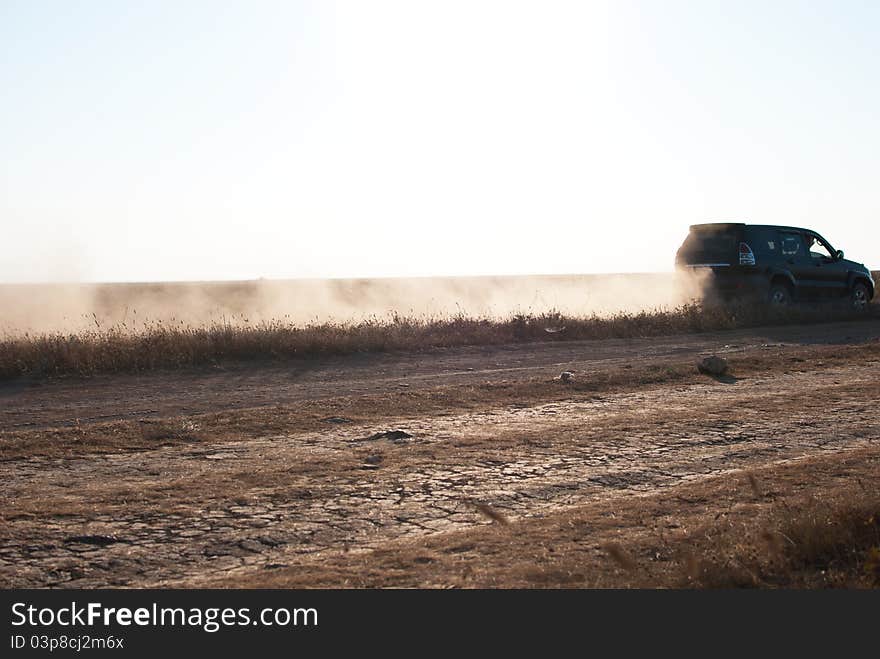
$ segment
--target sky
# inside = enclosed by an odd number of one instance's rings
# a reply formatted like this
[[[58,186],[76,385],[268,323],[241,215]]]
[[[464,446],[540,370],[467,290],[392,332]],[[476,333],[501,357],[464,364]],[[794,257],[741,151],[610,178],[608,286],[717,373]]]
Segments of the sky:
[[[183,0],[152,2],[0,0],[0,281],[136,281],[668,271],[690,224],[722,220],[813,227],[852,258],[880,268],[880,3],[869,1],[498,1],[480,0],[335,2]]]

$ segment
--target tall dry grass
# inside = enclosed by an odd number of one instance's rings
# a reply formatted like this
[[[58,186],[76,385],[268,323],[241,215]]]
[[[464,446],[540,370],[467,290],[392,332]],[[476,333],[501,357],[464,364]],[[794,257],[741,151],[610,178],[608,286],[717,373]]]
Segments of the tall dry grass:
[[[301,326],[284,320],[252,324],[243,318],[196,327],[180,323],[148,322],[135,329],[124,325],[104,328],[95,320],[96,329],[69,334],[61,333],[10,335],[0,337],[0,379],[70,375],[85,376],[106,373],[136,372],[251,360],[283,360],[365,352],[408,351],[447,347],[547,341],[647,337],[732,329],[759,325],[831,321],[859,317],[880,317],[880,305],[874,305],[866,315],[831,309],[812,310],[792,309],[776,311],[760,306],[705,306],[694,303],[673,309],[605,316],[571,317],[553,312],[537,315],[518,314],[501,321],[459,315],[444,318],[395,316],[352,323],[315,323]]]
[[[734,536],[724,535],[704,550],[704,556],[689,555],[684,562],[688,575],[683,585],[713,588],[760,587],[812,587],[880,588],[880,494],[864,487],[858,494],[850,493],[850,498],[812,499],[796,509],[780,506],[776,508],[767,526],[757,533],[752,529],[742,529]]]

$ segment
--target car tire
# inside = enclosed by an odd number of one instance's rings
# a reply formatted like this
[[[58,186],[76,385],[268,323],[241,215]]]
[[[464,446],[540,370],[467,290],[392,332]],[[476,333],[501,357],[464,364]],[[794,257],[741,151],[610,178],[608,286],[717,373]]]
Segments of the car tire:
[[[867,310],[870,297],[868,286],[861,282],[857,282],[851,287],[850,298],[851,304],[853,309],[860,312]]]
[[[791,304],[792,298],[790,288],[784,284],[779,283],[771,285],[768,295],[768,302],[771,307],[776,308],[783,308],[787,307]]]

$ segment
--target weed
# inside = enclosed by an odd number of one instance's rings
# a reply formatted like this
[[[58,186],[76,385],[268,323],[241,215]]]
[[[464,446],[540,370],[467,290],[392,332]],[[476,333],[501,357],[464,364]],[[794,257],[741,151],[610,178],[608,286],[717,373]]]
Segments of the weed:
[[[849,318],[849,314],[824,310],[771,310],[759,306],[712,307],[690,304],[675,309],[604,316],[568,317],[555,311],[538,315],[518,314],[504,321],[462,316],[413,318],[394,314],[389,320],[369,319],[355,323],[315,323],[302,326],[283,320],[258,323],[225,321],[202,326],[156,322],[143,324],[137,331],[123,324],[104,329],[95,318],[96,328],[73,334],[55,333],[0,336],[0,379],[70,375],[85,376],[106,373],[135,373],[157,369],[215,365],[231,361],[296,359],[363,352],[408,351],[459,346],[567,340],[650,337],[772,324],[819,322]],[[565,332],[547,333],[547,328],[565,327]],[[867,317],[877,317],[876,308]]]

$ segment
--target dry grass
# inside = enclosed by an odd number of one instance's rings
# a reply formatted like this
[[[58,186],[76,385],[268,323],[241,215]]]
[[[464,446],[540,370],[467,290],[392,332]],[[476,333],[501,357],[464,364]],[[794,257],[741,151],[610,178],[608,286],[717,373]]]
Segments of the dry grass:
[[[815,500],[812,506],[798,512],[794,517],[780,524],[780,533],[790,545],[783,553],[792,568],[823,572],[827,581],[829,575],[851,575],[859,580],[865,579],[865,584],[880,588],[880,509],[880,495],[866,491],[863,499],[855,501],[839,501],[828,504],[820,500]]]
[[[863,587],[880,588],[880,493],[865,490],[854,498],[840,497],[830,501],[813,497],[795,509],[783,503],[775,506],[764,526],[744,525],[739,534],[726,533],[703,549],[703,556],[696,559],[689,553],[684,562],[692,566],[684,583],[703,588],[763,587]]]
[[[188,367],[243,361],[292,359],[363,352],[414,350],[443,347],[568,340],[650,337],[778,324],[832,321],[854,317],[852,313],[835,309],[774,311],[758,306],[722,307],[688,304],[675,309],[608,316],[568,317],[558,313],[535,315],[519,314],[501,321],[460,316],[444,318],[416,318],[396,316],[387,321],[376,319],[350,324],[323,323],[300,326],[280,320],[254,325],[246,323],[218,323],[201,327],[155,322],[135,331],[122,325],[102,329],[96,320],[96,329],[73,334],[12,335],[0,338],[0,379],[70,375],[87,376],[104,373],[141,372],[155,369]],[[878,317],[880,305],[873,305],[869,317]]]
[[[201,425],[191,420],[179,419],[171,420],[142,420],[138,422],[141,437],[148,442],[195,441],[200,439],[198,433]]]

